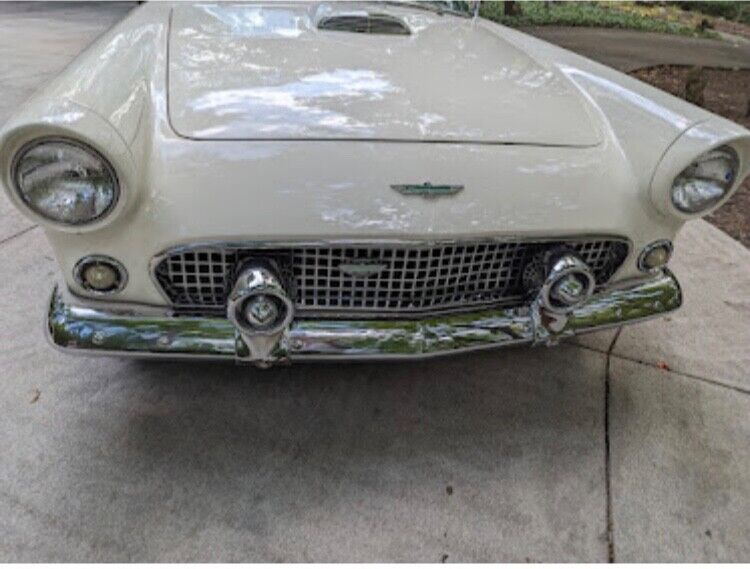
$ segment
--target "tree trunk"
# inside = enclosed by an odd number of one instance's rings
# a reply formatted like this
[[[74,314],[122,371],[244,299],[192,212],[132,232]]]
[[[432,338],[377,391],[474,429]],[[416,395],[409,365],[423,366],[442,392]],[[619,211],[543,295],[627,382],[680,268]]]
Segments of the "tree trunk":
[[[514,0],[506,0],[503,2],[504,12],[505,16],[514,16],[518,15],[519,11],[518,2]]]
[[[703,67],[697,66],[689,70],[686,77],[685,88],[685,99],[690,102],[699,106],[703,106],[704,102],[704,91],[708,80],[703,72]]]

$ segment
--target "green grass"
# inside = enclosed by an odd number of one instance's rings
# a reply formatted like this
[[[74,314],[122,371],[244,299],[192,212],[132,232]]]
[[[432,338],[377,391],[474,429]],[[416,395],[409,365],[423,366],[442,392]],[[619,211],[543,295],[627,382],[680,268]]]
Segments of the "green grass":
[[[708,15],[727,19],[747,24],[750,24],[750,2],[744,1],[726,1],[713,0],[709,1],[682,1],[676,2],[683,10],[696,11]]]
[[[659,19],[622,11],[599,3],[578,1],[568,2],[523,2],[518,2],[519,15],[505,16],[502,2],[482,2],[480,14],[486,18],[511,27],[556,25],[567,26],[618,28],[704,37],[716,37],[714,32],[698,30],[676,22],[670,22]]]

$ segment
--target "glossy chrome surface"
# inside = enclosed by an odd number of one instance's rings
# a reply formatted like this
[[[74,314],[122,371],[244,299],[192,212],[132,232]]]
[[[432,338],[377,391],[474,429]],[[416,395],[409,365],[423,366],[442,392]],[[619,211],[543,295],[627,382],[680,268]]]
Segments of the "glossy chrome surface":
[[[524,343],[553,343],[561,338],[575,334],[660,316],[678,308],[683,300],[679,286],[672,274],[665,271],[648,279],[632,282],[594,296],[583,306],[561,318],[544,312],[534,313],[534,307],[488,310],[471,313],[412,320],[385,321],[298,320],[293,322],[263,362],[328,358],[351,359],[417,358]],[[65,350],[90,354],[175,357],[214,357],[252,361],[250,351],[233,325],[224,318],[176,318],[166,315],[138,315],[137,309],[131,307],[125,312],[82,307],[65,301],[60,293],[54,290],[49,307],[47,331],[52,344]]]
[[[750,140],[745,129],[725,119],[716,119],[698,124],[687,130],[671,145],[657,166],[651,182],[651,198],[654,205],[662,214],[683,220],[693,219],[710,213],[722,205],[736,190],[750,170]],[[695,173],[701,167],[696,167],[696,161],[711,155],[721,154],[726,154],[729,163],[730,177],[714,188],[705,188],[708,199],[706,207],[698,211],[689,211],[680,207],[675,201],[674,191],[677,180],[691,171]]]
[[[294,318],[294,305],[282,282],[280,275],[274,264],[266,261],[251,261],[241,268],[227,301],[227,318],[236,328],[249,352],[246,358],[260,364],[272,360],[271,354],[280,340],[282,335]]]
[[[590,267],[575,254],[565,253],[552,259],[550,269],[539,292],[538,300],[543,308],[554,313],[567,314],[582,306],[589,300],[593,293],[596,285],[596,279]]]
[[[648,273],[652,273],[660,271],[667,263],[671,257],[673,250],[673,243],[669,240],[659,240],[649,244],[645,247],[642,250],[638,257],[638,268],[642,271]],[[667,257],[662,266],[654,267],[647,267],[644,261],[651,252],[658,248],[664,248],[667,253]]]
[[[76,264],[73,270],[73,277],[78,284],[89,293],[96,296],[107,296],[115,294],[121,291],[126,287],[128,280],[128,273],[124,266],[117,260],[111,257],[104,255],[87,255],[79,260]],[[96,289],[87,285],[84,276],[84,272],[90,265],[101,263],[112,267],[116,272],[118,276],[116,286],[109,290],[104,291]]]
[[[276,271],[266,262],[252,262],[241,269],[227,300],[227,316],[232,323],[245,334],[274,335],[287,327],[294,317],[294,307]],[[273,299],[279,301],[280,305],[272,309],[263,307]],[[254,299],[262,300],[262,302],[249,306],[247,305]]]
[[[107,159],[99,151],[80,141],[65,137],[41,137],[28,142],[15,153],[10,166],[10,177],[17,195],[34,216],[38,216],[47,223],[65,227],[92,224],[107,217],[116,206],[120,196],[120,190],[117,173]],[[58,178],[59,182],[68,186],[57,190],[60,195],[67,194],[66,199],[58,199],[57,207],[60,211],[57,218],[50,217],[38,209],[24,190],[24,182],[23,163],[29,159],[29,155],[46,147],[55,147],[53,154],[54,158],[48,157],[49,162],[41,165],[39,157],[33,158],[28,177],[33,179],[38,184],[43,179]],[[80,179],[90,174],[92,170],[98,170],[99,177],[108,177],[111,186],[108,191],[99,188],[89,189],[90,194],[96,194],[94,201],[81,186]],[[71,151],[78,152],[77,160],[70,156],[66,160],[60,156]],[[63,212],[62,208],[77,209],[86,206],[75,218],[73,211]],[[106,204],[97,203],[106,199]],[[71,189],[71,185],[78,186]],[[67,174],[67,180],[63,178]]]
[[[245,259],[270,259],[286,274],[298,314],[303,316],[324,315],[331,317],[366,317],[393,318],[411,314],[475,309],[479,306],[522,303],[529,292],[522,281],[525,266],[537,255],[563,246],[578,255],[589,264],[598,284],[605,285],[629,255],[629,242],[621,238],[592,236],[566,239],[488,239],[360,242],[343,240],[324,243],[213,243],[179,246],[159,254],[151,263],[152,276],[167,300],[180,313],[214,314],[223,312],[232,276]]]
[[[672,205],[680,211],[687,214],[701,214],[711,208],[723,199],[725,195],[735,183],[739,167],[739,157],[736,151],[730,146],[726,145],[702,154],[694,159],[688,167],[675,178],[671,192]]]

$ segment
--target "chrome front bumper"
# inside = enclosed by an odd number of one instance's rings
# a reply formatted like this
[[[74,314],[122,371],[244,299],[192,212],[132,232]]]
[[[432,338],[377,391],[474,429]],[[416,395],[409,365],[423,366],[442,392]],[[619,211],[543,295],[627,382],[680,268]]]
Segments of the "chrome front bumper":
[[[278,362],[328,359],[347,360],[372,359],[414,359],[517,344],[552,344],[568,336],[656,317],[677,309],[683,301],[678,281],[666,270],[646,279],[622,284],[595,295],[583,306],[564,316],[546,313],[533,304],[523,308],[503,308],[406,320],[296,320],[285,330],[267,358],[257,362],[250,355],[251,351],[235,327],[228,319],[201,317],[173,317],[167,312],[152,314],[147,310],[129,307],[103,309],[66,302],[57,288],[53,291],[47,319],[47,333],[52,344],[60,349],[88,354],[178,358],[187,357],[214,358],[255,363],[265,366]]]

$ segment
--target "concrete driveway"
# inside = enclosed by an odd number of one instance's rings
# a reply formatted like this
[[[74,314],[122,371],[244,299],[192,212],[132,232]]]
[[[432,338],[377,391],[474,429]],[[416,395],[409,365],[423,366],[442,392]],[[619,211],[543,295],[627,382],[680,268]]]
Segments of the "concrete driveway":
[[[262,371],[231,366],[65,357],[49,348],[42,337],[41,314],[57,269],[42,231],[21,218],[1,197],[0,212],[0,561],[256,560],[275,561],[566,561],[749,560],[750,544],[750,252],[705,222],[689,223],[677,241],[674,268],[684,285],[687,306],[670,318],[589,337],[552,349],[515,349],[406,365],[314,365]],[[0,123],[33,90],[127,10],[119,6],[34,8],[0,5]]]

